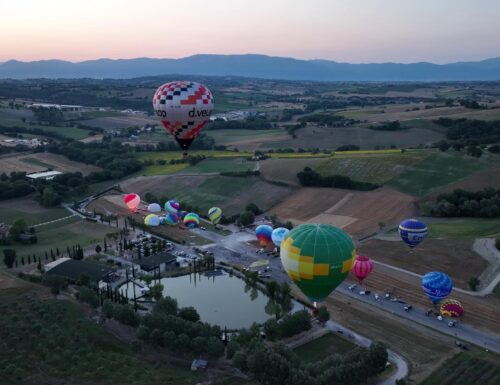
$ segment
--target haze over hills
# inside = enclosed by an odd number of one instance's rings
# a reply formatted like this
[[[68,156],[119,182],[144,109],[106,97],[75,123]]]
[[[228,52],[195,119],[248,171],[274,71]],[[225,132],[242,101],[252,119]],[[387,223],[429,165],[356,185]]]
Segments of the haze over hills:
[[[424,62],[407,64],[393,63],[351,64],[325,60],[300,60],[291,58],[260,55],[211,55],[201,54],[178,59],[159,59],[147,58],[125,59],[103,59],[74,62],[58,60],[46,60],[27,62],[12,60],[0,63],[0,78],[22,79],[27,78],[127,78],[168,74],[191,75],[236,76],[273,79],[331,81],[447,81],[500,80],[500,57],[474,62],[460,62],[441,65]]]

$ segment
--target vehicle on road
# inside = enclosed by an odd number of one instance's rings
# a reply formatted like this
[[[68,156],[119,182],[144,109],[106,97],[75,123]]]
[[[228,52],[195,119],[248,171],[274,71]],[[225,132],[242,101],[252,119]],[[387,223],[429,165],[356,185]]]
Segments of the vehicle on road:
[[[374,297],[376,301],[380,301],[380,296],[376,293],[375,292]]]
[[[455,327],[457,324],[458,323],[454,320],[453,320],[449,322],[448,323],[448,327]]]
[[[348,287],[348,288],[350,291],[354,291],[354,289],[358,286],[355,284],[353,284]]]
[[[427,317],[430,316],[433,312],[433,310],[432,309],[428,309],[425,313],[425,314]]]
[[[411,305],[405,305],[403,309],[404,309],[404,311],[408,312],[414,307]]]
[[[443,319],[443,317],[439,315],[435,318],[437,318],[437,320],[442,321]]]
[[[371,293],[371,291],[369,290],[363,290],[365,291],[360,291],[359,294],[362,295],[370,295]]]

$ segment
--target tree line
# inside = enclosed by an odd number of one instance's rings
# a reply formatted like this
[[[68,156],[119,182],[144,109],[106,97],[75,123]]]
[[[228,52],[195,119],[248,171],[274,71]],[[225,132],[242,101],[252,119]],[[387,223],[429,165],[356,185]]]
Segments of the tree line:
[[[458,119],[444,118],[440,118],[433,121],[435,123],[446,128],[446,138],[452,142],[452,144],[459,144],[463,147],[468,146],[476,146],[482,144],[497,144],[500,140],[500,120],[493,121],[473,120],[464,118]]]
[[[304,170],[299,172],[297,176],[301,185],[305,187],[330,187],[363,191],[368,191],[373,190],[379,187],[378,185],[372,183],[356,181],[347,176],[339,175],[332,175],[324,176],[313,170],[309,167],[305,167]]]
[[[500,217],[500,189],[487,188],[479,191],[468,191],[461,189],[457,189],[450,193],[440,194],[431,208],[431,215],[441,217],[473,217],[496,218]]]

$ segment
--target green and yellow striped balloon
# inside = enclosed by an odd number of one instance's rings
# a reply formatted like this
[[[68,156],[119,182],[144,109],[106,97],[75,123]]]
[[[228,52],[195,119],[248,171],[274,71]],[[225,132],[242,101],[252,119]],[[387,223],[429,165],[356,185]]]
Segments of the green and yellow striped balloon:
[[[282,242],[280,254],[282,265],[289,276],[307,297],[312,301],[322,301],[346,278],[352,267],[356,253],[352,239],[346,232],[334,226],[323,224],[303,224],[293,229]]]
[[[209,209],[208,213],[208,217],[211,222],[215,225],[219,223],[221,219],[222,215],[222,210],[218,207],[213,207]]]

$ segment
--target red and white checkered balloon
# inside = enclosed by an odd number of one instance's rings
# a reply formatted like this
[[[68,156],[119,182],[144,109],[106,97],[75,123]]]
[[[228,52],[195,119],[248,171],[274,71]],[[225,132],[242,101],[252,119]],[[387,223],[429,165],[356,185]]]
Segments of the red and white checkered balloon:
[[[167,130],[176,140],[184,151],[187,151],[193,141],[208,122],[214,108],[214,102],[213,97],[209,89],[202,84],[189,81],[173,81],[160,86],[154,94],[153,105],[156,114],[160,119],[163,125]]]

